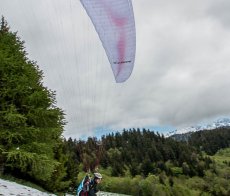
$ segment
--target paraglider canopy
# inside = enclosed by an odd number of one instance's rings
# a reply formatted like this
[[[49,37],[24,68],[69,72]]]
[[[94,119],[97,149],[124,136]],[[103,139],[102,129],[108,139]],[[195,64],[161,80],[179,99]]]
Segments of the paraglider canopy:
[[[80,0],[91,20],[97,32],[102,43],[112,68],[115,79],[118,84],[127,80],[131,74],[133,69],[135,57],[136,44],[135,25],[132,5],[131,0]]]

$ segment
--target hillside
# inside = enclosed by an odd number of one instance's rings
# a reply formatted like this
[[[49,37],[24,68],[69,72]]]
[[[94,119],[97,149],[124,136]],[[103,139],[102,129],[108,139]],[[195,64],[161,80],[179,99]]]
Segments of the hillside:
[[[138,196],[142,195],[149,196],[153,194],[158,195],[176,195],[187,196],[210,195],[221,195],[226,196],[230,195],[230,186],[229,182],[230,178],[230,148],[218,151],[214,156],[211,156],[211,159],[215,160],[215,163],[211,169],[205,171],[204,177],[187,177],[178,173],[178,175],[172,178],[162,175],[158,178],[159,177],[153,175],[149,175],[145,180],[139,176],[135,177],[136,178],[122,177],[117,178],[112,177],[106,178],[102,186],[107,187],[110,183],[110,188],[116,187],[124,191],[125,186],[128,191],[139,190],[138,192],[131,195]],[[12,195],[13,196],[19,195],[24,196],[32,195],[41,196],[54,196],[54,194],[45,193],[16,183],[0,179],[0,185],[1,195],[6,196]],[[101,192],[97,195],[102,196],[123,196],[119,194]],[[145,187],[144,191],[140,191],[140,187]],[[177,167],[176,170],[179,171]]]
[[[182,141],[186,142],[191,146],[195,147],[200,150],[204,151],[208,154],[210,155],[214,155],[219,149],[227,148],[230,147],[230,127],[226,126],[227,127],[219,127],[214,129],[197,131],[198,132],[189,132],[181,134],[175,134],[169,137],[177,141]]]

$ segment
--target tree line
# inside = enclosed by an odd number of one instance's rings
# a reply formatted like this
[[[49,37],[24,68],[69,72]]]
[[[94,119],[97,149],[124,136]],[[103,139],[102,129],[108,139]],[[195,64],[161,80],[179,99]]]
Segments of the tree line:
[[[205,152],[210,155],[214,155],[218,150],[225,148],[229,148],[230,146],[230,127],[222,127],[215,129],[211,130],[207,130],[199,131],[194,133],[189,137],[188,144],[193,146]]]
[[[173,167],[182,167],[181,173],[192,176],[197,175],[203,176],[202,171],[208,168],[211,161],[209,158],[202,155],[199,150],[183,142],[179,142],[169,138],[165,138],[164,136],[149,130],[132,129],[130,130],[123,130],[123,132],[112,133],[102,137],[101,140],[94,138],[90,138],[86,141],[80,141],[69,139],[64,141],[66,146],[72,146],[75,148],[71,151],[75,152],[75,155],[83,165],[85,171],[93,170],[99,166],[106,168],[111,168],[111,176],[124,176],[128,170],[132,176],[141,175],[146,177],[150,174],[159,174],[163,171],[168,175],[174,175]]]

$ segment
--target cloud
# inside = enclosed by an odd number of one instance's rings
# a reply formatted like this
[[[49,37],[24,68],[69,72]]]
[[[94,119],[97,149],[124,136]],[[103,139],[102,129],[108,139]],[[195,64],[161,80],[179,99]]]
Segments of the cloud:
[[[207,11],[207,15],[208,13],[212,19],[217,21],[218,22],[222,25],[223,25],[223,28],[229,28],[230,26],[230,17],[228,13],[229,13],[230,6],[230,2],[225,0],[221,0],[217,2],[215,1],[213,1],[213,3],[209,8]]]
[[[135,66],[132,74],[128,81],[122,84],[116,84],[103,48],[91,22],[81,5],[79,1],[45,0],[32,0],[13,1],[1,0],[0,12],[5,16],[13,30],[18,31],[18,35],[26,42],[26,48],[31,59],[37,61],[44,74],[44,84],[57,93],[57,105],[65,111],[68,123],[64,135],[75,138],[98,134],[99,128],[103,134],[108,130],[120,130],[124,128],[143,127],[182,127],[220,116],[230,116],[230,93],[229,89],[230,58],[229,54],[230,48],[230,30],[229,25],[230,17],[228,13],[230,3],[226,0],[217,1],[211,0],[197,1],[173,1],[166,0],[162,1],[148,0],[144,2],[140,1],[133,1],[137,34],[137,49]]]

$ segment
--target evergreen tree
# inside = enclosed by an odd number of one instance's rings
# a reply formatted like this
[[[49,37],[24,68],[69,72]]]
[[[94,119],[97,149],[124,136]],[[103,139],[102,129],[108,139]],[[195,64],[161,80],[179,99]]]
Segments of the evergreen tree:
[[[230,128],[228,127],[221,127],[216,129],[210,130],[205,130],[196,132],[192,134],[191,135],[188,141],[190,145],[192,145],[196,147],[196,148],[206,152],[206,153],[210,155],[214,155],[219,149],[226,148],[230,147]]]
[[[57,174],[58,170],[60,176],[59,181],[65,176],[64,164],[65,160],[55,158],[57,150],[62,142],[61,136],[63,132],[64,120],[64,114],[62,110],[56,106],[55,93],[42,85],[43,74],[36,63],[28,59],[24,46],[24,42],[20,40],[16,33],[11,32],[4,18],[2,17],[0,28],[0,102],[0,155],[1,167],[4,167],[5,172],[20,176],[38,182],[42,185],[47,186],[49,190],[55,183],[60,184],[59,182],[52,180],[53,176]],[[67,187],[66,183],[62,188]]]
[[[67,174],[66,179],[69,179],[71,182],[70,186],[74,189],[76,187],[77,183],[77,177],[79,170],[78,172],[80,162],[80,158],[78,158],[76,144],[78,142],[72,140],[72,138],[69,138],[67,142],[67,140],[64,140],[63,147],[63,151],[67,158],[66,164],[67,170]]]

